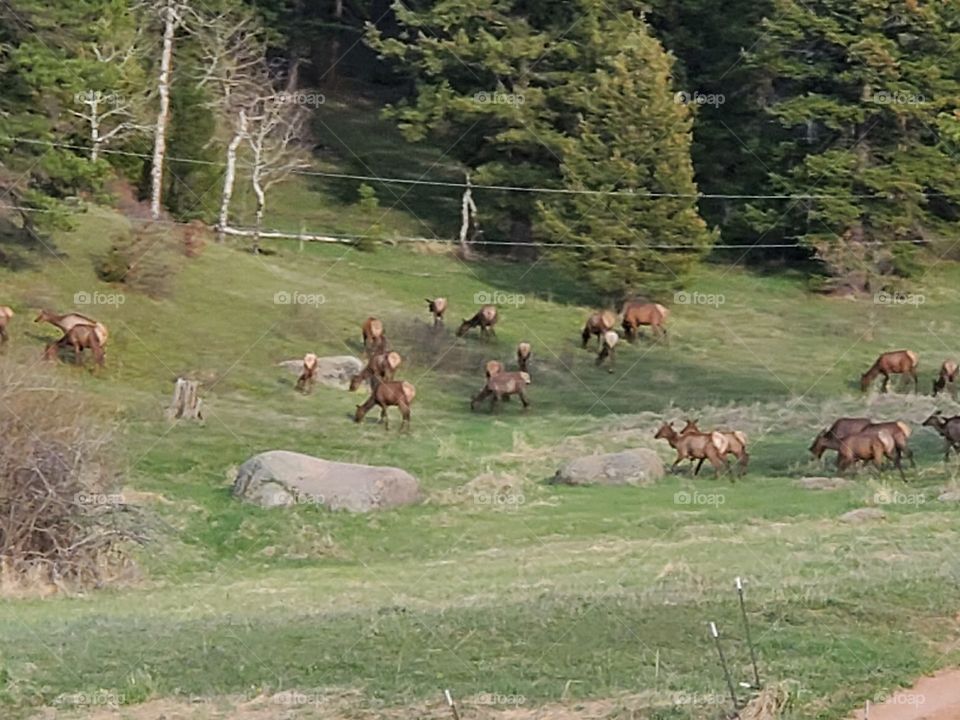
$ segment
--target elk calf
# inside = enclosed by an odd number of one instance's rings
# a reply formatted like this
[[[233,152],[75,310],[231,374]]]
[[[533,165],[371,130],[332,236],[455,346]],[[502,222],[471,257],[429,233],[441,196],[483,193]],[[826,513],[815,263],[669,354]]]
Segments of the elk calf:
[[[386,339],[382,322],[378,319],[371,316],[366,319],[362,326],[362,336],[364,348],[369,357],[382,352],[386,349]]]
[[[608,372],[613,374],[615,361],[615,348],[619,340],[619,336],[615,331],[609,330],[603,334],[600,349],[594,364],[599,367],[608,358],[609,362]]]
[[[623,311],[622,326],[627,340],[632,343],[636,340],[640,326],[649,326],[655,337],[666,339],[667,335],[665,324],[669,314],[669,310],[661,304],[655,303],[628,302],[624,306]]]
[[[616,315],[612,312],[608,310],[594,313],[589,316],[583,329],[581,334],[582,342],[582,348],[586,348],[591,336],[594,335],[598,338],[598,351],[602,345],[604,334],[613,328],[616,322]]]
[[[939,409],[922,423],[922,426],[931,427],[939,433],[945,440],[945,450],[944,461],[949,460],[949,455],[951,448],[960,455],[960,416],[955,416],[948,418],[943,417]]]
[[[709,460],[717,475],[722,471],[729,472],[729,466],[725,458],[728,446],[727,439],[721,434],[716,432],[708,433],[699,433],[691,432],[685,435],[678,434],[670,422],[662,424],[654,436],[655,439],[666,439],[671,446],[677,451],[677,458],[671,467],[673,471],[682,460]],[[702,462],[695,467],[694,476],[699,472]]]
[[[745,434],[740,431],[722,431],[715,431],[719,433],[727,440],[727,445],[726,454],[730,454],[736,456],[738,463],[738,475],[743,476],[746,472],[750,457],[747,451],[747,439]],[[702,433],[698,426],[698,420],[688,420],[686,424],[680,432],[681,436],[690,433]],[[700,458],[697,469],[698,471],[705,458]]]
[[[98,366],[102,367],[104,363],[104,353],[96,327],[89,325],[75,325],[58,340],[48,345],[45,349],[43,357],[48,360],[56,359],[60,349],[70,347],[74,352],[74,360],[77,365],[82,365],[82,350],[90,349]]]

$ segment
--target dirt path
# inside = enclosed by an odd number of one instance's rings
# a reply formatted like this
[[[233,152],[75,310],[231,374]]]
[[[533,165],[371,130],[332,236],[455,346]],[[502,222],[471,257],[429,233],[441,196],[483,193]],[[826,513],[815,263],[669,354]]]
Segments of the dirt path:
[[[960,669],[940,671],[932,676],[922,678],[911,688],[898,691],[881,703],[870,705],[869,720],[960,720]],[[851,715],[851,720],[867,720],[866,712],[862,709]]]

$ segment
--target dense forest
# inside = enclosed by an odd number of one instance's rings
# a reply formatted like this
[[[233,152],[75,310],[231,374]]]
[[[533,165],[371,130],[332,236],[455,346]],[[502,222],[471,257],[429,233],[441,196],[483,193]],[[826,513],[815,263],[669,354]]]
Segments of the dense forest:
[[[908,277],[929,253],[949,253],[960,216],[960,179],[955,169],[960,140],[960,4],[925,0],[693,0],[525,2],[514,0],[373,0],[204,0],[7,0],[0,4],[0,187],[6,207],[29,236],[69,221],[71,197],[106,199],[106,181],[119,176],[131,183],[154,218],[199,219],[224,231],[230,221],[232,195],[241,182],[253,188],[259,227],[273,187],[311,165],[311,93],[330,87],[381,88],[388,101],[383,111],[410,140],[440,147],[476,185],[514,188],[484,195],[484,234],[468,236],[478,252],[508,252],[523,258],[543,254],[569,267],[604,296],[677,287],[689,265],[709,257],[798,267],[823,286],[868,289],[882,277]]]

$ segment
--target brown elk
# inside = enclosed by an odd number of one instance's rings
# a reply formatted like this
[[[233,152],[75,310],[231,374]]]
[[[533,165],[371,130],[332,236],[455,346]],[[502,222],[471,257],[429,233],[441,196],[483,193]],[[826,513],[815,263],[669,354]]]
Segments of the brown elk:
[[[955,416],[948,418],[944,417],[939,410],[923,421],[922,426],[931,427],[939,433],[945,439],[945,450],[944,461],[949,460],[949,455],[951,448],[960,455],[960,416]]]
[[[726,454],[734,455],[737,459],[738,463],[738,472],[741,476],[745,474],[749,461],[750,456],[747,450],[747,439],[745,434],[740,431],[728,431],[720,430],[715,432],[719,432],[727,441],[727,447]],[[688,420],[680,432],[681,436],[691,433],[702,433],[698,426],[698,420]],[[700,458],[698,466],[703,464],[704,459]]]
[[[532,349],[530,343],[526,342],[520,342],[517,347],[517,361],[519,370],[523,372],[529,372],[529,363],[531,356]]]
[[[307,353],[303,359],[303,368],[296,382],[296,390],[305,394],[311,392],[316,380],[318,369],[318,357],[313,353]]]
[[[485,377],[488,379],[494,375],[504,371],[504,367],[502,363],[496,360],[490,360],[485,363]]]
[[[588,317],[581,334],[582,340],[582,348],[586,348],[591,336],[596,335],[598,343],[598,351],[601,347],[603,342],[603,335],[614,327],[616,320],[616,314],[608,310],[598,312],[595,312]]]
[[[627,340],[632,343],[636,340],[639,328],[643,326],[649,326],[656,337],[667,338],[667,331],[665,325],[669,315],[669,310],[661,304],[655,303],[645,303],[632,301],[626,303],[623,308],[622,326]]]
[[[607,330],[602,337],[602,341],[599,352],[595,361],[595,365],[599,367],[607,358],[609,362],[608,372],[613,374],[615,361],[615,348],[619,341],[619,336],[614,330]]]
[[[942,363],[938,376],[933,382],[932,395],[935,397],[949,385],[949,390],[952,397],[956,398],[956,392],[955,383],[958,373],[958,364],[951,360],[947,360]]]
[[[489,377],[483,389],[475,396],[471,400],[470,404],[471,410],[475,410],[476,405],[489,397],[491,398],[490,411],[494,411],[499,407],[499,403],[515,394],[519,396],[524,409],[530,407],[530,402],[524,391],[526,386],[531,382],[529,374],[523,371],[518,372],[500,372]]]
[[[840,441],[857,434],[877,434],[881,432],[887,432],[893,437],[898,463],[904,455],[908,458],[912,467],[916,467],[913,453],[909,446],[909,439],[913,431],[905,421],[895,421],[875,423],[866,418],[840,418],[829,428],[822,433],[826,438]],[[814,454],[819,460],[828,447],[820,446]]]
[[[358,373],[351,378],[349,390],[354,392],[364,381],[371,380],[375,377],[381,380],[393,380],[395,372],[402,362],[401,356],[396,351],[390,351],[372,356],[366,366]]]
[[[877,470],[881,469],[884,457],[892,460],[905,482],[905,477],[896,448],[896,444],[891,433],[885,430],[874,432],[862,432],[840,439],[828,436],[826,431],[819,433],[814,440],[810,448],[811,453],[819,457],[826,448],[837,451],[837,470],[842,472],[857,462],[872,462]]]
[[[708,433],[689,433],[683,436],[675,430],[671,422],[662,424],[654,436],[655,439],[665,439],[677,452],[677,458],[671,467],[673,471],[682,460],[709,460],[718,476],[722,470],[729,472],[729,466],[725,458],[728,444],[727,439],[721,434],[716,432]],[[700,462],[695,469],[694,476],[700,471]]]
[[[75,325],[58,340],[47,345],[44,352],[43,357],[48,360],[56,359],[61,349],[69,347],[73,350],[75,364],[82,365],[82,350],[90,349],[94,357],[96,364],[102,367],[104,363],[104,351],[95,326],[89,325]]]
[[[480,327],[480,333],[482,337],[488,337],[495,334],[493,328],[498,319],[498,315],[497,308],[492,305],[483,305],[475,315],[468,319],[463,320],[456,333],[457,337],[461,337],[470,329],[476,327]]]
[[[15,312],[9,306],[0,306],[0,343],[5,343],[8,341],[9,337],[7,329],[9,323]]]
[[[96,327],[98,341],[101,347],[105,347],[109,337],[109,333],[107,327],[101,323],[85,315],[78,313],[57,314],[43,308],[33,322],[46,322],[51,324],[60,329],[65,335],[73,327],[79,325],[87,325]]]
[[[436,298],[432,299],[427,298],[426,300],[429,310],[433,316],[434,326],[443,325],[443,316],[448,306],[447,300],[441,296]]]
[[[362,336],[364,348],[367,353],[371,357],[382,352],[386,349],[386,339],[382,322],[378,319],[371,316],[366,319],[362,326]]]
[[[383,381],[374,374],[371,378],[372,391],[370,397],[361,405],[356,406],[355,422],[360,423],[368,412],[375,406],[379,406],[381,410],[380,420],[384,425],[385,430],[389,430],[387,408],[391,406],[398,407],[402,416],[401,431],[405,428],[409,430],[410,420],[410,407],[416,395],[415,387],[407,381]]]
[[[881,392],[886,392],[891,374],[900,374],[907,375],[913,379],[916,393],[918,389],[918,379],[916,370],[918,365],[918,355],[909,349],[882,353],[874,363],[861,377],[861,391],[866,391],[871,383],[880,375],[884,376]]]

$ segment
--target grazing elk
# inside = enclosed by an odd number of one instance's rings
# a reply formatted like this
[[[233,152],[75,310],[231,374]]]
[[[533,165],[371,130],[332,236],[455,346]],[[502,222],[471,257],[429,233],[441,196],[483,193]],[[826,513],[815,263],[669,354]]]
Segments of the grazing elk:
[[[316,380],[318,369],[318,357],[313,353],[307,353],[303,359],[303,367],[295,386],[296,390],[302,393],[307,394],[311,392]]]
[[[9,337],[7,329],[9,323],[15,312],[9,306],[0,306],[0,343],[5,343],[8,341]]]
[[[364,348],[369,357],[383,352],[386,348],[386,339],[382,322],[378,319],[371,316],[366,319],[362,326],[362,336]]]
[[[824,450],[829,449],[837,451],[837,471],[842,472],[857,462],[872,462],[877,470],[881,470],[884,457],[891,460],[900,473],[902,479],[906,481],[900,461],[893,435],[884,429],[876,432],[863,432],[851,435],[841,440],[830,436],[824,431],[818,434],[809,449],[817,457],[821,456]]]
[[[607,358],[609,362],[608,372],[613,374],[615,361],[615,348],[619,341],[619,336],[614,330],[607,330],[602,337],[602,341],[599,352],[595,361],[595,365],[599,367]]]
[[[349,386],[351,392],[356,390],[362,383],[375,377],[381,380],[393,380],[395,372],[402,362],[401,356],[396,351],[390,351],[372,356],[366,366],[358,373],[352,377]]]
[[[677,458],[671,467],[673,471],[682,460],[709,460],[717,475],[722,471],[730,471],[725,458],[728,444],[727,440],[722,434],[715,432],[708,433],[692,432],[683,436],[675,430],[671,422],[662,424],[654,436],[655,439],[665,439],[677,452]],[[701,463],[694,470],[694,475],[698,474]]]
[[[426,298],[427,306],[433,317],[435,327],[443,324],[443,316],[448,306],[447,300],[441,296],[433,299]]]
[[[827,439],[841,441],[848,437],[858,434],[876,434],[886,431],[893,437],[898,463],[904,455],[908,458],[912,467],[916,467],[913,453],[908,443],[913,431],[905,421],[895,421],[875,423],[866,418],[841,418],[823,433]],[[819,460],[825,450],[830,448],[821,445],[815,455]]]
[[[532,349],[530,343],[526,342],[520,342],[517,347],[517,361],[519,370],[523,372],[529,372],[529,363],[531,356]]]
[[[415,387],[407,381],[383,381],[374,374],[371,378],[372,391],[370,397],[361,405],[356,406],[354,421],[359,424],[368,412],[375,406],[379,406],[381,410],[380,420],[384,425],[385,430],[389,430],[387,407],[394,406],[399,408],[402,418],[400,430],[409,429],[410,421],[410,407],[416,395]]]
[[[109,337],[109,333],[107,327],[101,323],[87,316],[77,313],[57,314],[43,308],[33,322],[46,322],[51,324],[59,329],[65,334],[75,326],[80,325],[92,326],[96,328],[97,334],[97,338],[101,347],[105,347]]]
[[[488,337],[495,334],[493,328],[498,319],[498,315],[497,308],[492,305],[484,305],[480,309],[473,317],[463,320],[456,333],[457,337],[462,337],[470,329],[476,327],[480,327],[480,333],[482,337]]]
[[[936,397],[938,393],[942,391],[949,386],[949,391],[952,397],[956,399],[956,392],[955,383],[958,373],[958,364],[951,360],[947,360],[942,363],[938,376],[933,382],[932,396]]]
[[[948,418],[944,417],[939,410],[922,422],[923,426],[931,427],[939,433],[945,440],[945,451],[944,460],[945,462],[949,459],[949,455],[951,448],[960,455],[960,416],[955,416]]]
[[[861,377],[861,391],[866,391],[871,383],[880,375],[884,377],[881,392],[886,392],[891,374],[902,374],[913,378],[916,393],[918,389],[918,379],[916,370],[918,365],[918,355],[910,350],[899,350],[882,353],[873,364]]]
[[[745,434],[740,431],[728,431],[720,430],[715,432],[719,432],[727,441],[727,447],[726,454],[734,455],[737,459],[738,463],[738,474],[743,476],[746,472],[750,456],[747,450],[747,439]],[[699,420],[688,420],[680,432],[681,436],[691,433],[702,433],[698,426]],[[697,470],[704,461],[704,458],[700,458]]]
[[[525,410],[530,406],[530,402],[524,391],[526,386],[531,382],[529,374],[523,371],[518,372],[500,372],[489,377],[483,389],[475,396],[471,400],[470,404],[471,410],[475,410],[476,405],[489,397],[491,398],[490,411],[495,411],[499,406],[500,401],[508,399],[512,395],[518,395]]]
[[[591,335],[596,335],[598,343],[598,351],[601,347],[603,342],[603,335],[612,329],[616,323],[616,314],[608,310],[604,310],[590,315],[587,320],[582,331],[582,348],[586,348],[590,339]]]
[[[626,303],[623,308],[622,326],[627,340],[632,343],[637,339],[638,331],[641,326],[649,326],[655,336],[666,339],[667,335],[665,324],[669,314],[669,310],[661,304],[655,303],[645,303],[632,301]]]
[[[73,350],[75,364],[82,365],[82,350],[90,349],[94,357],[96,364],[102,367],[104,363],[104,351],[97,332],[97,328],[91,325],[75,325],[58,340],[47,345],[43,355],[44,359],[51,360],[57,358],[61,349],[69,347]]]

